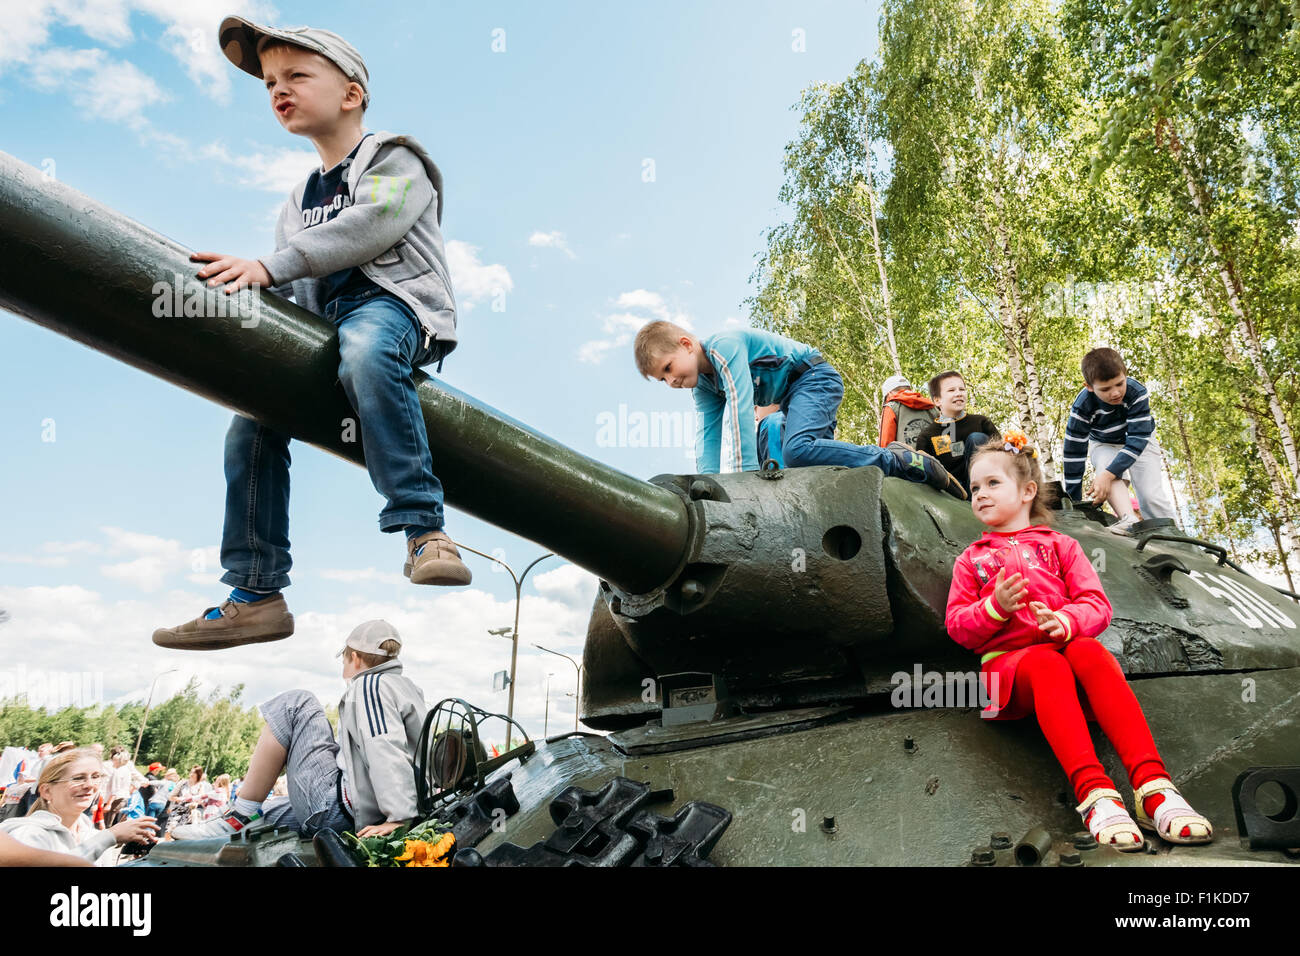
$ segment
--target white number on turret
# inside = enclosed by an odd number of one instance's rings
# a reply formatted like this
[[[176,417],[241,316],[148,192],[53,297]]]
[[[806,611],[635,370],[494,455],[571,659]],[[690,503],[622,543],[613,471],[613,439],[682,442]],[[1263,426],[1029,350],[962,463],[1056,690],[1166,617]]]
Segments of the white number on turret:
[[[1230,612],[1247,627],[1258,628],[1266,625],[1296,629],[1294,621],[1242,583],[1234,580],[1223,574],[1205,573],[1193,570],[1189,573],[1189,577],[1212,596],[1222,601]]]

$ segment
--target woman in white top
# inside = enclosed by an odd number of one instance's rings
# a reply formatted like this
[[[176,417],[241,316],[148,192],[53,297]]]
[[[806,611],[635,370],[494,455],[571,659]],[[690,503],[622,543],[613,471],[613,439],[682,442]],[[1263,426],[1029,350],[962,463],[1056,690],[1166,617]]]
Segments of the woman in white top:
[[[191,768],[188,778],[177,788],[171,799],[180,807],[188,823],[202,822],[202,808],[212,794],[212,786],[207,780],[203,766],[196,765]]]
[[[28,815],[0,822],[0,830],[30,847],[75,854],[92,862],[112,846],[129,842],[153,842],[157,828],[150,817],[124,821],[107,830],[96,830],[83,813],[97,797],[101,781],[102,763],[92,751],[81,749],[68,752],[51,759],[42,770],[37,786],[39,798]]]

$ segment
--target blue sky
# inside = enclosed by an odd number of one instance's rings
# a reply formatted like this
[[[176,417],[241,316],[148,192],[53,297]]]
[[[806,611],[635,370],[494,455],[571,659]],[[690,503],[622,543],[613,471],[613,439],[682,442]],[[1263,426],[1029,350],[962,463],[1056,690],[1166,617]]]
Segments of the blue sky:
[[[439,3],[352,4],[37,0],[7,14],[0,44],[1,149],[186,246],[251,257],[271,252],[273,218],[289,187],[319,162],[309,142],[281,130],[258,81],[231,66],[216,47],[216,24],[229,12],[274,25],[323,27],[344,34],[364,55],[372,78],[367,128],[407,132],[430,150],[446,177],[444,229],[460,304],[460,346],[443,367],[446,382],[570,446],[639,477],[691,470],[689,448],[638,448],[599,425],[620,413],[668,412],[691,417],[690,396],[639,379],[627,344],[637,324],[673,316],[703,335],[748,320],[743,303],[765,230],[779,222],[783,148],[796,132],[799,92],[813,83],[838,81],[877,49],[875,2]],[[9,359],[0,386],[0,503],[0,629],[8,683],[22,690],[73,672],[100,675],[105,699],[144,695],[155,673],[164,695],[195,674],[209,687],[243,681],[252,702],[290,686],[305,686],[330,701],[342,691],[332,654],[350,627],[373,615],[391,619],[408,639],[403,655],[431,701],[453,694],[505,710],[505,696],[490,692],[491,672],[508,666],[509,643],[484,633],[513,619],[513,591],[508,576],[471,557],[476,581],[467,589],[414,588],[401,577],[402,542],[375,530],[381,501],[362,469],[295,443],[291,527],[295,565],[288,597],[299,631],[287,641],[213,654],[163,651],[149,642],[152,629],[186,620],[224,596],[216,557],[224,491],[220,448],[230,412],[1,311],[0,352]],[[545,675],[552,671],[552,729],[573,719],[573,667],[527,646],[533,640],[578,657],[595,579],[556,558],[536,569],[525,589],[516,709],[532,732],[541,733]],[[520,569],[544,549],[450,509],[448,531]]]

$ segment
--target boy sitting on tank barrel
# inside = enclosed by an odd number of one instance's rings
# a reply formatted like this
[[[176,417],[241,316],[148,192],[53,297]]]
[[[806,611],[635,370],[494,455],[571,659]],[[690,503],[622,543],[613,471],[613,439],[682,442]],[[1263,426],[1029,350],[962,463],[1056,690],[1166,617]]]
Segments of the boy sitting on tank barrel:
[[[412,373],[418,367],[441,361],[456,345],[455,306],[440,227],[443,181],[435,164],[411,137],[363,131],[363,115],[369,103],[368,73],[359,52],[334,32],[311,28],[285,30],[262,27],[238,17],[226,17],[219,29],[220,48],[238,68],[264,81],[276,119],[288,132],[310,138],[323,164],[296,187],[282,209],[276,229],[276,252],[258,259],[197,252],[190,258],[207,263],[197,275],[230,294],[246,287],[266,287],[329,319],[338,330],[339,380],[359,420],[365,462],[374,487],[388,500],[378,519],[381,532],[404,531],[408,543],[404,573],[417,584],[467,585],[472,577],[444,529],[442,485],[436,477]],[[286,638],[295,627],[281,592],[289,583],[289,437],[237,414],[225,441],[226,506],[221,555],[230,597],[191,622],[154,631],[153,642],[163,647],[204,650]]]

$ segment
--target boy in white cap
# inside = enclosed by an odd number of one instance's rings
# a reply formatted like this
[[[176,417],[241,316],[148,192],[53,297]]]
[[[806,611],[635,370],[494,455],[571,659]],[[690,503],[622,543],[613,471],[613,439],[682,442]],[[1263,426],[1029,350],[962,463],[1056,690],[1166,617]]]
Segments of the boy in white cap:
[[[289,800],[267,813],[267,825],[291,827],[307,836],[325,827],[362,836],[387,835],[418,815],[414,758],[427,708],[421,690],[404,675],[397,657],[402,643],[396,630],[384,620],[372,620],[355,627],[339,653],[348,685],[338,706],[338,735],[336,739],[320,702],[307,690],[294,690],[278,695],[258,708],[266,721],[232,809],[221,818],[175,828],[171,836],[178,840],[224,837],[237,832],[262,816],[262,806],[282,772],[287,776]]]
[[[934,401],[915,390],[907,378],[901,375],[892,375],[881,386],[883,404],[880,416],[880,434],[878,444],[884,448],[896,441],[901,442],[912,448],[917,448],[919,435],[924,428],[937,420],[939,413]]]
[[[310,138],[321,158],[321,167],[296,186],[282,209],[276,229],[276,252],[255,259],[196,252],[191,259],[207,263],[197,275],[230,294],[244,287],[265,287],[330,320],[338,328],[340,382],[358,417],[365,460],[373,485],[388,500],[378,519],[381,532],[405,531],[407,550],[404,572],[415,584],[468,585],[472,576],[444,531],[443,489],[435,473],[412,373],[418,367],[441,361],[457,345],[455,307],[440,225],[443,202],[442,175],[424,150],[411,137],[363,131],[363,114],[369,103],[368,73],[359,53],[337,34],[315,28],[273,29],[228,16],[219,27],[219,45],[234,65],[264,81],[277,122],[290,133]],[[230,425],[225,444],[226,505],[221,555],[230,597],[191,622],[155,631],[153,641],[163,647],[206,650],[280,639],[293,634],[293,619],[280,592],[289,584],[289,438],[238,414]]]

